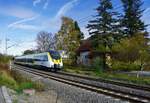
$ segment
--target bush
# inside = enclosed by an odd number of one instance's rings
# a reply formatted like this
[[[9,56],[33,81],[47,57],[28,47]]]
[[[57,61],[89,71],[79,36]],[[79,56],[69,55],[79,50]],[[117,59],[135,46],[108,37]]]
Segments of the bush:
[[[39,91],[43,91],[44,89],[44,84],[43,83],[39,81],[35,81],[34,83],[33,81],[33,88],[34,88]]]
[[[97,57],[92,61],[92,68],[94,68],[96,72],[100,72],[103,71],[103,62],[101,58]]]
[[[20,83],[17,89],[15,90],[20,93],[21,92],[25,89],[29,89],[33,88],[33,83],[31,82],[24,82]]]
[[[146,63],[148,64],[144,65],[144,70],[149,71],[150,71],[150,63]]]
[[[9,62],[9,60],[13,57],[2,55],[0,55],[0,63],[3,63],[1,64],[5,63],[5,64]]]
[[[17,88],[17,84],[15,80],[9,75],[4,71],[1,71],[0,74],[0,85],[4,85],[10,88],[16,89]]]
[[[135,63],[129,63],[117,61],[116,61],[112,63],[112,71],[129,71],[136,70],[140,70],[140,68],[141,66]]]
[[[35,81],[33,82],[30,78],[24,77],[22,74],[18,73],[20,72],[12,71],[12,75],[14,79],[15,79],[19,86],[18,86],[17,90],[18,92],[22,92],[23,89],[29,89],[33,88],[39,91],[45,90],[44,89],[44,84],[39,81]]]
[[[69,66],[73,65],[72,64],[72,60],[70,59],[63,59],[63,64]]]

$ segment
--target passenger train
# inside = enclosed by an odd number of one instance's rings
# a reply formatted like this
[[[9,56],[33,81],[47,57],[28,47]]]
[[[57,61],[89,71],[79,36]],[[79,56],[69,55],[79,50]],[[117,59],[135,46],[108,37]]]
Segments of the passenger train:
[[[61,69],[62,67],[63,69],[63,65],[62,58],[59,53],[58,51],[51,50],[47,52],[34,54],[21,56],[17,57],[14,58],[14,63],[17,64],[25,65],[29,66],[38,67],[36,66],[41,67],[47,68],[47,69],[56,71]]]

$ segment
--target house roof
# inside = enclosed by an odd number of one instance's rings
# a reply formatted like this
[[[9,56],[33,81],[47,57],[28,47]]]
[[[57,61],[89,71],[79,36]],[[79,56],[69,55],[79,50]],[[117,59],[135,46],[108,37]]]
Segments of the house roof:
[[[80,46],[80,47],[77,48],[76,52],[78,53],[87,51],[91,51],[92,50],[92,46],[90,41],[88,40],[82,40],[82,42]]]

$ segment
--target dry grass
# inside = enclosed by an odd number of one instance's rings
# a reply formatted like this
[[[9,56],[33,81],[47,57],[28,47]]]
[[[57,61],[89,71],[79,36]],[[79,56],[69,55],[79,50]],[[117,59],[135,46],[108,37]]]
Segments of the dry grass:
[[[11,74],[14,79],[15,79],[19,86],[19,88],[17,88],[18,93],[19,92],[22,92],[24,88],[25,89],[32,89],[33,88],[37,90],[38,91],[43,91],[44,89],[44,84],[39,81],[34,81],[34,83],[31,79],[31,78],[26,77],[21,74],[20,73],[16,71],[12,71]]]
[[[44,89],[44,85],[40,82],[32,82],[30,79],[23,76],[17,72],[15,71],[10,71],[9,69],[9,65],[1,63],[0,64],[0,86],[4,85],[17,91],[18,92],[22,92],[24,88],[25,89],[29,89],[33,88],[39,91],[45,90]]]
[[[9,65],[8,64],[0,63],[0,71],[4,71],[8,73],[9,74],[10,74]]]

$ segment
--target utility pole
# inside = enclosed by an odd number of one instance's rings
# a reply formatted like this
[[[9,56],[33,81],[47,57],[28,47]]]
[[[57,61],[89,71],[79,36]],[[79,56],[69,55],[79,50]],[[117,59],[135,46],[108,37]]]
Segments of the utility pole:
[[[7,37],[6,35],[5,42],[5,53],[7,56],[7,50],[12,47],[15,46],[19,45],[17,44],[13,44],[9,46],[8,45],[8,41],[9,41],[11,40],[7,38]]]
[[[9,40],[6,36],[5,41],[5,51],[6,49],[5,53],[7,56],[7,50],[8,48],[7,43]]]

